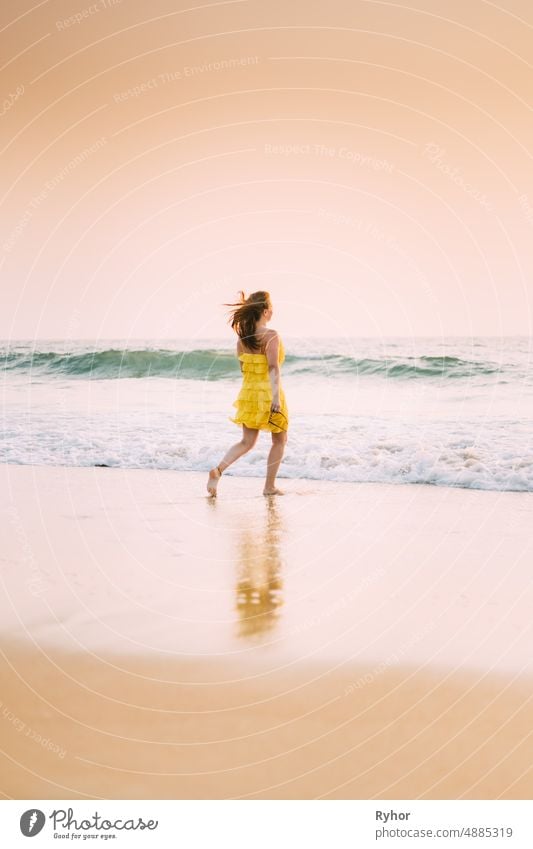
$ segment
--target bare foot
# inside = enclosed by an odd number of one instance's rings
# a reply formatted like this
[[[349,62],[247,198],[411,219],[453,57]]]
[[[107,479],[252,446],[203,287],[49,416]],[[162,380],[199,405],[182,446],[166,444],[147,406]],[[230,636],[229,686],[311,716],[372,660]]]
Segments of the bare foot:
[[[277,488],[277,487],[273,487],[268,489],[265,488],[263,491],[263,495],[284,495],[285,493],[284,491]]]
[[[217,467],[210,470],[207,485],[207,489],[210,495],[214,497],[217,495],[217,487],[218,481],[221,475]]]

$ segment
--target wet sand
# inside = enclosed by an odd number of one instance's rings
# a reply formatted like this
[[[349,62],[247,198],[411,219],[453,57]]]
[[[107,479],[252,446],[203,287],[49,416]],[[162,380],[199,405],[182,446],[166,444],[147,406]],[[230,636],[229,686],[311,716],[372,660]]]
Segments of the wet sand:
[[[532,557],[532,495],[418,486],[354,484],[278,479],[286,496],[264,499],[261,478],[222,477],[217,500],[205,498],[205,474],[140,470],[2,466],[0,496],[5,532],[1,543],[0,700],[1,791],[7,798],[429,798],[532,798]]]

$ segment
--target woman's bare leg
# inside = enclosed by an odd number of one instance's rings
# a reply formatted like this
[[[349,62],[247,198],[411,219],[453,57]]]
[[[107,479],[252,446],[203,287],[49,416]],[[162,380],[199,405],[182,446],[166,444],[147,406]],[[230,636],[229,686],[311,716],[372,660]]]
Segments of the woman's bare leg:
[[[267,467],[267,474],[263,494],[266,495],[281,495],[285,492],[275,487],[275,480],[284,452],[287,439],[287,432],[282,432],[276,433],[272,432],[272,446],[268,456]]]
[[[216,467],[210,470],[207,485],[208,492],[214,497],[217,493],[217,485],[221,473],[240,457],[252,449],[258,439],[259,430],[251,428],[243,425],[243,434],[241,440],[230,448]]]

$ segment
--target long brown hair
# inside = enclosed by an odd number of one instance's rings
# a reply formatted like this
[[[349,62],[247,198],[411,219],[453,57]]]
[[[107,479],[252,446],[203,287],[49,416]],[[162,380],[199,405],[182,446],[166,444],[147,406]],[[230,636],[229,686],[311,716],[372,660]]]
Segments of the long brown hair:
[[[246,299],[244,291],[239,290],[240,301],[234,304],[223,304],[232,308],[230,317],[228,321],[241,339],[245,342],[246,347],[252,350],[260,350],[261,346],[256,337],[256,326],[264,310],[271,307],[270,293],[266,291],[260,291],[252,293]]]

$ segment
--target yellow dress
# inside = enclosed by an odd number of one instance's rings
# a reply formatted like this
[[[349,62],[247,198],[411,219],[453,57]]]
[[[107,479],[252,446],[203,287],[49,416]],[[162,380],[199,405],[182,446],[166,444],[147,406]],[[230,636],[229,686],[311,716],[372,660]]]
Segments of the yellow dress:
[[[267,356],[263,353],[251,353],[243,352],[237,357],[243,364],[243,381],[239,394],[233,404],[236,409],[236,415],[228,419],[239,425],[243,424],[250,428],[264,430],[272,432],[281,432],[281,428],[269,422],[272,399],[272,389],[269,377]],[[286,418],[286,425],[284,429],[288,429],[289,415],[284,391],[280,384],[280,410]],[[278,362],[281,366],[285,358],[284,344],[279,336]]]

